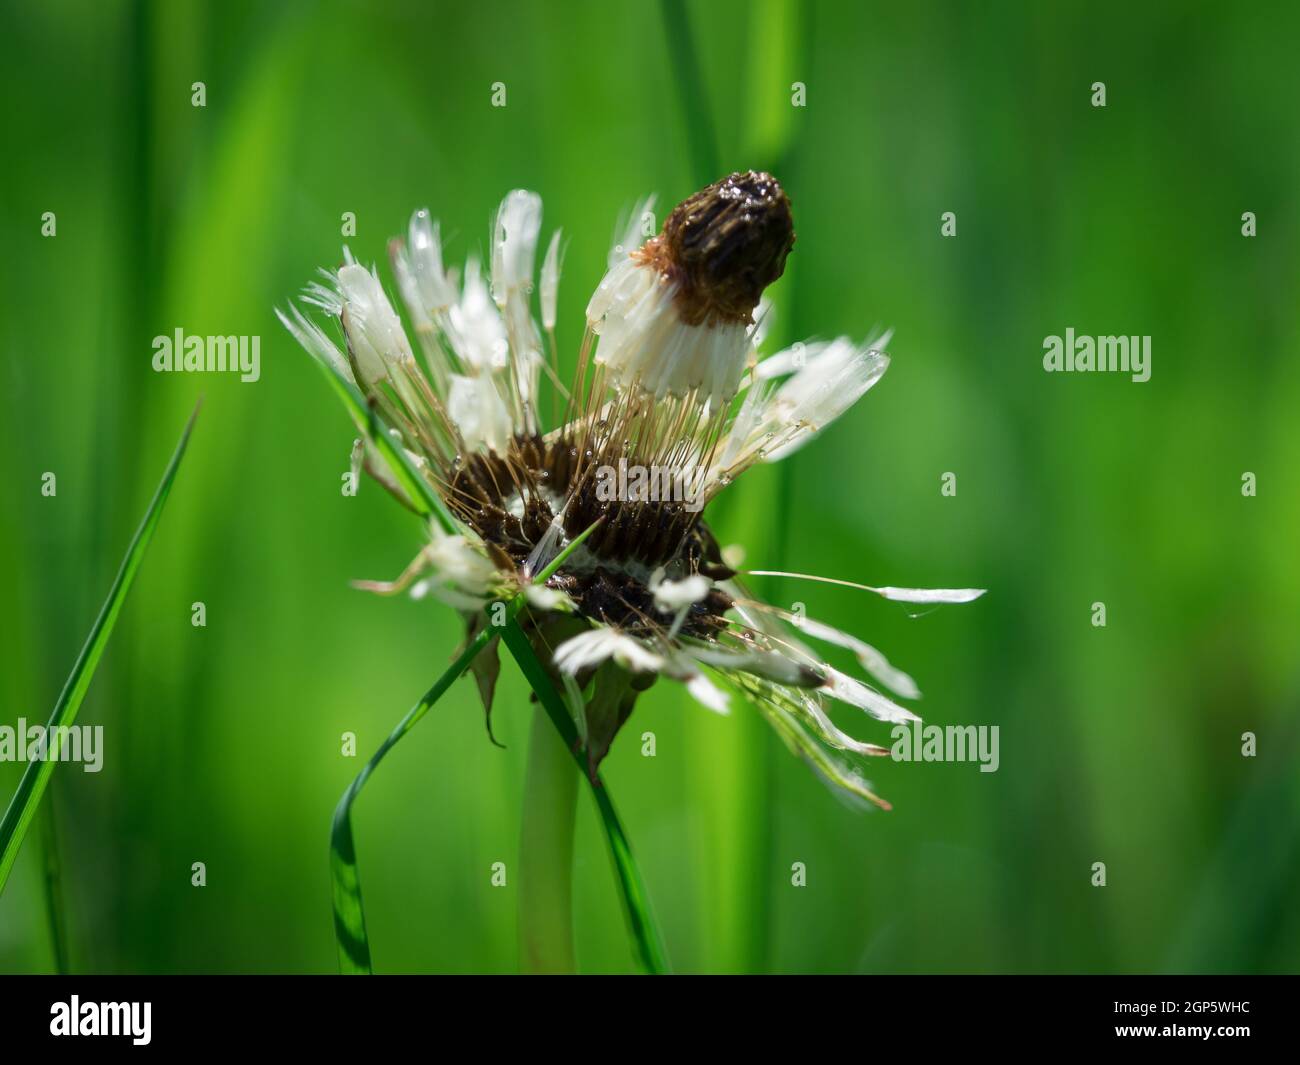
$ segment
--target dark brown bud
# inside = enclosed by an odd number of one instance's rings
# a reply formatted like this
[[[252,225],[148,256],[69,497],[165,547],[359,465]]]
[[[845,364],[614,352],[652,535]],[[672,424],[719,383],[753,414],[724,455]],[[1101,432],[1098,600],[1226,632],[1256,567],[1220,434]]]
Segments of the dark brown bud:
[[[653,265],[681,286],[676,300],[684,321],[690,324],[719,321],[750,322],[763,290],[783,274],[786,259],[795,239],[789,200],[776,179],[764,172],[736,172],[687,198],[670,213],[661,232],[635,254],[644,262]]]

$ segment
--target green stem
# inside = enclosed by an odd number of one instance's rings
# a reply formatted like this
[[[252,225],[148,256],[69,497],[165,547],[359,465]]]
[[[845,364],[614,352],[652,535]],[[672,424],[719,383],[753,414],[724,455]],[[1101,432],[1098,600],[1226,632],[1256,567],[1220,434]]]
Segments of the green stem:
[[[576,973],[572,921],[572,872],[578,774],[562,738],[554,729],[541,706],[534,709],[526,774],[521,834],[519,888],[519,942],[521,970],[527,973],[568,974]]]
[[[52,794],[41,812],[42,843],[45,862],[44,876],[45,898],[56,973],[66,975],[69,971],[66,928],[55,807]]]
[[[669,972],[666,952],[631,845],[601,777],[592,778],[587,771],[586,755],[566,706],[550,680],[527,637],[516,621],[511,619],[502,630],[501,638],[536,694],[553,726],[562,739],[579,773],[588,780],[606,834],[612,860],[617,874],[626,916],[635,948],[638,968],[644,973],[657,974]]]

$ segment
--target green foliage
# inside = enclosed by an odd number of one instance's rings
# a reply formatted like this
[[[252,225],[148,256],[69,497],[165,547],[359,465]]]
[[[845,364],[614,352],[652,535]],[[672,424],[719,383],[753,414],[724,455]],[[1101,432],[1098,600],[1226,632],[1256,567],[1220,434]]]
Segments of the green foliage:
[[[603,764],[678,971],[1294,971],[1300,963],[1296,646],[1300,646],[1300,486],[1299,242],[1300,128],[1290,81],[1300,10],[1087,3],[685,2],[722,169],[772,166],[791,193],[799,239],[776,291],[778,343],[894,326],[893,367],[862,404],[796,456],[745,475],[707,513],[722,543],[744,545],[748,565],[893,585],[990,587],[980,604],[923,613],[833,587],[756,582],[755,592],[861,636],[918,679],[926,723],[1001,725],[1002,768],[871,762],[871,784],[893,813],[846,809],[748,707],[718,718],[663,681],[646,693]],[[4,292],[0,552],[11,564],[0,587],[0,724],[48,712],[121,553],[120,531],[139,517],[195,393],[207,393],[203,428],[81,713],[106,727],[102,773],[54,773],[71,964],[90,971],[335,972],[322,831],[359,764],[339,755],[339,734],[354,731],[365,758],[464,639],[460,623],[441,607],[363,596],[348,581],[400,572],[422,533],[371,481],[352,499],[338,491],[354,434],[271,309],[341,255],[340,215],[356,212],[358,260],[375,262],[418,205],[443,220],[451,262],[486,249],[487,218],[507,189],[536,188],[567,239],[558,339],[567,374],[618,213],[651,191],[662,209],[695,189],[697,172],[659,3],[537,5],[90,3],[8,5],[0,47],[5,96]],[[384,971],[509,972],[517,968],[515,889],[485,890],[482,869],[516,851],[529,724],[527,683],[504,668],[490,745],[472,684],[454,685],[351,812],[366,871],[366,925]],[[584,970],[635,969],[596,809],[580,801],[575,856],[575,935]],[[1042,338],[1067,328],[1153,335],[1150,383],[1042,373]],[[52,970],[39,848],[26,846],[0,899],[0,972]],[[262,337],[261,381],[152,373],[149,340],[175,330]],[[844,708],[835,723],[862,739],[888,744],[888,730]],[[16,790],[24,767],[0,762],[0,797]],[[207,628],[184,621],[195,599],[208,603]],[[59,473],[57,499],[35,490],[45,470]],[[192,861],[207,862],[208,887],[190,886]],[[508,107],[489,107],[495,80],[508,83]],[[1087,883],[1096,860],[1108,862],[1107,888]],[[190,107],[195,80],[208,84],[208,107]],[[1106,108],[1088,103],[1095,80],[1108,83]],[[43,211],[57,213],[58,236],[39,235]],[[792,82],[807,84],[807,108],[791,108]],[[1258,757],[1240,756],[1244,731],[1258,735]],[[957,214],[957,237],[940,236],[942,212]],[[1241,236],[1242,212],[1257,214],[1258,236]],[[1258,496],[1239,494],[1246,470],[1258,474]],[[1089,623],[1097,600],[1107,602],[1107,628]]]

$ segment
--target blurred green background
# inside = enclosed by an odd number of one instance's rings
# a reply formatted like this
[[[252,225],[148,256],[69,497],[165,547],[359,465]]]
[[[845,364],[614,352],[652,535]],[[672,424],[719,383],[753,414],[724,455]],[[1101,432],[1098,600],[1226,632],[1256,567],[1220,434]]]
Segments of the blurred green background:
[[[785,465],[754,470],[709,511],[722,542],[746,544],[749,563],[882,584],[989,587],[982,602],[923,614],[842,588],[768,580],[761,592],[866,637],[919,679],[926,721],[1001,726],[1001,767],[873,762],[870,775],[894,813],[847,809],[745,707],[718,719],[661,682],[641,703],[605,765],[679,971],[1293,971],[1300,967],[1300,549],[1299,117],[1293,71],[1300,9],[1278,5],[690,2],[684,10],[703,74],[696,86],[657,3],[4,3],[0,35],[5,156],[0,171],[3,409],[0,724],[47,716],[197,394],[206,404],[166,514],[78,722],[105,726],[104,771],[59,767],[52,781],[72,969],[111,972],[334,971],[326,838],[333,806],[355,771],[451,656],[461,627],[444,607],[353,592],[349,578],[394,576],[416,551],[419,528],[371,482],[342,497],[352,427],[316,370],[271,314],[322,266],[339,262],[341,213],[356,212],[355,253],[372,262],[421,204],[441,218],[452,263],[484,247],[491,210],[510,187],[535,188],[569,239],[559,333],[569,363],[619,212],[650,191],[666,206],[730,169],[772,168],[793,198],[799,240],[776,296],[776,342],[895,326],[891,372],[849,415]],[[515,887],[490,887],[490,864],[516,861],[529,713],[524,685],[507,663],[489,745],[469,682],[462,682],[384,763],[354,813],[375,966],[381,971],[515,971]],[[579,961],[587,971],[629,971],[632,961],[603,838],[585,791],[580,799],[575,900]],[[34,829],[0,903],[0,971],[49,972],[55,965],[41,885],[46,855]],[[262,380],[152,373],[151,338],[174,331],[262,336]],[[1043,373],[1042,341],[1065,331],[1152,335],[1153,379]],[[839,723],[880,743],[889,731],[846,710]],[[357,732],[360,758],[340,757],[345,730]],[[0,764],[6,801],[22,766]],[[657,734],[657,758],[640,756],[644,730]],[[1258,475],[1258,497],[1241,496],[1242,472]],[[957,237],[940,236],[942,212],[956,212]],[[207,887],[190,886],[193,861],[206,862]],[[192,602],[206,603],[207,628],[191,627]],[[1107,107],[1090,106],[1093,82],[1106,82]],[[57,497],[40,495],[43,472],[57,473]],[[1258,735],[1258,757],[1240,755],[1245,731]],[[1242,212],[1257,214],[1258,237],[1242,236]],[[206,83],[207,107],[190,106],[193,82]],[[1095,861],[1107,863],[1107,887],[1090,886]]]

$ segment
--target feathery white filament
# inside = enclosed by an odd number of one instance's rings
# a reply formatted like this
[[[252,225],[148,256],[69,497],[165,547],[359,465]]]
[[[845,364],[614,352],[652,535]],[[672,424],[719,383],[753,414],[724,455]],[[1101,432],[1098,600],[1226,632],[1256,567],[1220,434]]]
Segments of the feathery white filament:
[[[400,321],[389,302],[377,275],[354,262],[340,268],[337,275],[339,293],[343,301],[342,319],[354,359],[366,386],[371,386],[386,376],[389,369],[414,360]]]
[[[702,673],[696,670],[673,678],[683,682],[689,694],[705,707],[721,715],[730,714],[728,695]]]
[[[527,557],[523,569],[524,577],[529,578],[545,569],[558,554],[565,538],[565,528],[562,520],[563,512],[554,516],[546,531]]]
[[[504,325],[484,279],[477,259],[471,257],[466,264],[461,299],[449,309],[449,336],[458,355],[471,373],[488,372],[505,368],[509,360],[509,346]]]
[[[540,306],[543,329],[549,333],[555,329],[557,318],[557,302],[560,271],[560,251],[561,231],[557,229],[553,234],[546,253],[540,277]]]
[[[946,603],[964,603],[974,601],[986,593],[987,589],[923,589],[888,587],[873,587],[845,580],[814,575],[782,571],[747,570],[748,575],[784,577],[837,585],[870,592],[891,600],[921,604]]]
[[[413,212],[408,228],[408,238],[405,246],[396,250],[393,256],[393,266],[404,301],[418,327],[428,326],[434,318],[456,302],[456,290],[448,277],[443,265],[439,228],[432,220],[428,208]]]
[[[855,637],[831,626],[800,615],[790,614],[786,617],[796,627],[814,639],[846,648],[852,651],[863,668],[898,696],[909,699],[919,699],[922,693],[911,676],[891,664],[879,650]]]
[[[346,380],[356,384],[352,370],[343,354],[315,323],[306,317],[298,306],[291,304],[288,316],[277,307],[275,313],[281,322],[301,345],[314,357],[331,368]]]
[[[879,720],[891,723],[904,723],[921,719],[916,714],[856,680],[836,670],[828,668],[826,685],[823,689],[835,698],[861,709]]]
[[[618,263],[626,258],[657,230],[654,219],[655,196],[650,195],[637,202],[630,214],[624,221],[608,254],[607,267],[611,269]]]
[[[709,593],[713,582],[701,575],[697,574],[680,580],[675,581],[660,579],[657,583],[652,579],[651,585],[655,606],[661,612],[667,614],[688,608],[703,600]]]
[[[956,604],[974,601],[986,593],[987,589],[925,589],[882,587],[873,590],[885,598],[896,601],[920,604],[937,604],[941,603]]]
[[[575,605],[569,596],[561,590],[530,582],[525,582],[522,587],[522,592],[529,605],[539,610],[550,611],[570,612],[575,609]]]
[[[594,360],[608,367],[618,385],[627,388],[636,386],[660,399],[665,396],[681,397],[697,394],[715,410],[733,398],[739,385],[750,348],[748,324],[737,322],[688,324],[682,320],[675,299],[677,288],[651,265],[624,258],[607,271],[586,309],[589,326],[599,335]]]
[[[471,595],[479,597],[488,595],[499,580],[499,574],[492,562],[462,536],[443,534],[434,527],[431,544],[426,548],[426,556],[430,565],[441,581]]]
[[[461,375],[450,375],[447,413],[456,426],[466,445],[473,450],[489,449],[504,455],[512,433],[512,421],[506,405],[491,379],[484,376],[469,377]]]
[[[739,652],[720,648],[691,646],[686,652],[697,660],[720,669],[739,670],[787,685],[806,685],[810,678],[801,665],[786,655],[775,651],[756,649]]]
[[[492,265],[493,294],[498,305],[504,308],[511,291],[531,290],[534,261],[542,214],[542,200],[536,193],[517,189],[507,194],[500,206],[495,220]]]
[[[766,461],[776,461],[792,453],[841,415],[883,376],[889,365],[889,357],[881,351],[857,349],[848,338],[841,337],[810,358],[805,365],[778,388],[772,400],[772,420],[794,427],[788,438],[767,449],[763,456]]]
[[[659,671],[664,663],[663,657],[651,651],[641,642],[607,627],[597,627],[569,639],[556,648],[553,656],[555,665],[561,672],[573,675],[611,659],[624,668],[635,671]]]

